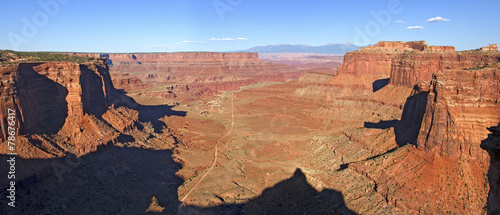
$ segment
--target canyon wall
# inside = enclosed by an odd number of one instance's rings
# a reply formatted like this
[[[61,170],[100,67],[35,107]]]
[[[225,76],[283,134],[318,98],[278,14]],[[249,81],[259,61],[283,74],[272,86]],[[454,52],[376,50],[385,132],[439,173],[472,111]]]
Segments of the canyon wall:
[[[1,110],[0,115],[0,120],[1,134],[0,139],[2,143],[7,139],[9,135],[7,134],[8,128],[8,123],[7,119],[8,113],[8,109],[17,110],[17,105],[18,101],[16,101],[16,90],[15,83],[17,79],[18,73],[17,75],[18,65],[0,65],[0,76],[1,80],[0,85],[0,106]],[[16,110],[16,115],[20,114]]]
[[[338,69],[337,73],[340,75],[345,75],[347,74],[359,76],[364,75],[371,75],[374,79],[383,78],[387,78],[390,76],[391,68],[392,61],[397,57],[397,54],[388,52],[381,51],[376,53],[364,51],[360,50],[361,51],[356,51],[347,53],[344,57],[344,63]]]
[[[467,51],[457,52],[453,46],[429,46],[425,41],[405,42],[386,42],[382,41],[374,45],[352,52],[346,53],[344,64],[338,68],[338,75],[346,75],[367,76],[374,81],[378,79],[390,78],[390,84],[401,86],[413,87],[419,81],[430,81],[434,72],[447,69],[462,69],[467,68],[482,67],[493,64],[498,61],[499,56],[497,51],[486,52],[484,51]],[[494,48],[483,48],[486,50],[494,50]]]
[[[22,63],[11,65],[0,65],[0,71],[3,79],[0,89],[2,102],[1,106],[5,110],[9,108],[16,111],[18,134],[18,143],[16,149],[21,157],[31,158],[61,156],[67,152],[78,154],[83,154],[96,150],[97,146],[111,142],[116,141],[120,133],[103,121],[101,116],[106,112],[112,103],[120,104],[119,92],[114,89],[108,70],[108,66],[104,60],[97,59],[91,62],[81,64],[68,62],[44,62]],[[2,131],[1,142],[5,141],[7,137],[6,130],[7,130],[6,113],[2,112]],[[6,153],[6,144],[0,148]]]
[[[180,52],[178,53],[120,54],[66,53],[70,55],[93,57],[105,57],[110,65],[113,81],[120,89],[124,89],[131,96],[135,98],[160,98],[178,100],[186,99],[190,100],[213,95],[220,91],[227,91],[236,90],[243,86],[250,85],[259,82],[282,82],[292,79],[297,78],[304,73],[288,65],[263,61],[259,59],[257,53],[227,53],[205,52]],[[164,92],[167,88],[169,92]]]
[[[107,65],[100,60],[98,63],[79,64],[66,62],[24,63],[19,64],[16,86],[18,92],[16,100],[19,100],[19,109],[22,129],[22,133],[28,134],[43,133],[52,133],[57,132],[64,123],[67,116],[81,116],[85,114],[92,114],[98,116],[102,115],[107,109],[108,104],[112,102],[114,90],[108,71]]]
[[[481,141],[491,143],[494,133],[487,139],[489,126],[498,126],[500,119],[500,61],[500,54],[494,47],[481,50],[463,51],[458,52],[451,46],[429,46],[424,42],[381,42],[376,45],[346,54],[344,65],[339,68],[338,76],[329,80],[330,84],[344,82],[346,88],[357,89],[350,93],[355,96],[364,95],[369,99],[375,97],[382,92],[384,97],[395,98],[393,94],[383,92],[390,88],[412,90],[401,107],[400,120],[387,121],[383,119],[378,123],[368,123],[369,127],[382,129],[394,126],[395,139],[399,147],[393,151],[362,161],[349,164],[348,168],[374,183],[376,193],[380,194],[388,205],[410,213],[433,214],[437,211],[464,214],[480,214],[485,212],[489,180],[491,188],[488,204],[488,214],[498,213],[498,188],[493,185],[499,181],[497,175],[498,167],[491,152],[496,153],[496,146],[482,146],[490,151],[490,157],[484,150],[480,149]],[[377,78],[386,77],[389,73],[388,84],[376,92],[375,88]],[[365,82],[364,93],[360,93],[360,85]],[[366,93],[373,82],[373,94]],[[488,165],[490,169],[487,175]]]
[[[488,162],[488,156],[479,146],[481,141],[487,137],[487,127],[494,126],[500,122],[500,70],[491,68],[492,69],[472,70],[446,70],[435,73],[430,85],[425,114],[418,139],[418,147],[422,149],[436,153],[445,156],[457,158],[459,157],[478,160],[484,163]]]
[[[415,52],[404,54],[393,61],[391,72],[391,79],[390,83],[396,85],[402,85],[410,87],[414,86],[417,82],[422,80],[426,81],[430,81],[434,73],[441,70],[460,69],[468,68],[483,67],[487,65],[491,65],[498,62],[498,54],[494,52],[490,53],[469,51],[459,52],[452,51],[446,52],[437,52],[433,51],[427,52]]]
[[[414,42],[380,42],[375,45],[346,54],[344,63],[338,70],[338,76],[328,82],[334,84],[345,83],[343,88],[355,88],[360,95],[370,95],[365,90],[373,86],[374,92],[377,79],[390,77],[387,84],[401,86],[414,89],[412,93],[406,102],[401,120],[395,128],[398,135],[397,140],[403,144],[408,142],[418,145],[418,147],[427,151],[454,158],[463,157],[477,160],[486,164],[489,156],[479,148],[480,140],[487,138],[486,127],[493,126],[500,122],[500,81],[498,72],[500,56],[499,52],[494,49],[494,45],[488,46],[487,51],[468,51],[456,52],[453,46],[429,46],[424,40]]]

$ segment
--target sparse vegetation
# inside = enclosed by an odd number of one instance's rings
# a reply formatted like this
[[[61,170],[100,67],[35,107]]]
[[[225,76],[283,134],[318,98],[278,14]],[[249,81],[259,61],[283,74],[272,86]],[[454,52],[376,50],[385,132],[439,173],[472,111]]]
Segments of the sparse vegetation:
[[[22,62],[47,62],[52,61],[65,62],[69,62],[82,63],[89,62],[94,60],[94,58],[82,57],[67,55],[55,53],[45,52],[20,52],[9,50],[0,50],[0,64],[16,64]]]

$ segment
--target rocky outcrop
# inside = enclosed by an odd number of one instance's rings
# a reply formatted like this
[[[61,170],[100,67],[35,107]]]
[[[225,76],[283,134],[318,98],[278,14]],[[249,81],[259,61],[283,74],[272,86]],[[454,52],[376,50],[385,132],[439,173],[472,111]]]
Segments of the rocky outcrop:
[[[426,41],[412,41],[408,42],[392,41],[383,41],[379,42],[375,45],[366,47],[361,49],[364,50],[380,51],[382,50],[395,52],[408,51],[412,52],[413,51],[419,51],[442,52],[455,52],[455,47],[451,46],[431,46],[426,43]]]
[[[115,82],[114,83],[115,87],[119,89],[122,89],[127,88],[131,86],[135,86],[140,87],[143,85],[143,82],[139,79],[136,77],[129,78],[125,77],[124,77],[120,79],[115,80],[117,81]]]
[[[60,156],[67,152],[81,155],[96,150],[97,146],[115,141],[120,133],[102,120],[102,116],[112,103],[120,104],[118,93],[113,87],[106,62],[102,60],[95,61],[81,64],[68,62],[46,62],[20,63],[16,65],[1,65],[0,70],[3,77],[1,95],[2,105],[5,109],[9,108],[15,110],[17,115],[20,144],[17,146],[20,156],[29,157],[43,157]],[[2,128],[6,128],[5,116],[2,116]],[[2,132],[2,143],[6,138],[6,134]]]
[[[456,52],[455,47],[451,46],[430,46],[428,50],[432,52]]]
[[[18,78],[16,84],[16,88],[18,91],[19,108],[22,131],[23,134],[49,134],[56,133],[63,125],[67,116],[81,116],[85,114],[92,114],[100,117],[107,109],[108,104],[112,102],[112,97],[114,89],[112,85],[106,64],[102,62],[97,63],[81,64],[65,62],[49,62],[47,63],[20,63],[18,71]]]
[[[498,45],[496,44],[490,44],[490,45],[480,48],[481,51],[491,51],[498,52]]]
[[[347,53],[344,57],[344,63],[338,69],[337,73],[340,75],[345,75],[347,74],[359,76],[364,75],[370,75],[373,79],[386,78],[390,78],[392,60],[393,61],[398,55],[393,53],[382,51],[375,53],[361,50],[357,51]]]
[[[428,49],[430,46],[425,42],[427,41],[412,41],[408,42],[394,41],[380,41],[375,45],[366,47],[366,50],[379,50],[383,49],[390,50],[395,50],[404,51],[402,50],[411,51],[415,50],[418,51],[422,51]]]
[[[425,113],[418,139],[418,147],[427,151],[450,157],[458,158],[459,157],[479,160],[486,164],[488,160],[488,156],[479,146],[481,141],[487,137],[487,131],[485,128],[497,125],[500,121],[500,71],[497,69],[483,69],[481,70],[448,70],[437,72],[434,76],[430,86]]]
[[[21,63],[17,65],[6,65],[0,66],[2,74],[5,78],[2,84],[2,93],[1,97],[5,102],[1,103],[6,107],[17,110],[20,129],[21,134],[51,134],[55,133],[64,125],[65,121],[68,116],[81,116],[85,114],[92,114],[100,116],[107,109],[107,105],[111,102],[114,88],[112,86],[106,64],[101,61],[92,63],[82,64],[63,62],[31,63]],[[1,140],[6,140],[4,135]],[[5,126],[3,122],[1,126]]]

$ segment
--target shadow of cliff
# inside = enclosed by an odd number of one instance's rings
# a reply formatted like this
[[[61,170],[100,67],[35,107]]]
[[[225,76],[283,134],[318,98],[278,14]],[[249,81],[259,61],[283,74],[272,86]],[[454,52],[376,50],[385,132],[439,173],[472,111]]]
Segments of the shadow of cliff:
[[[407,98],[406,102],[404,106],[402,115],[400,120],[392,120],[375,122],[364,122],[364,127],[374,129],[383,129],[394,128],[396,142],[399,146],[403,146],[407,144],[417,145],[417,139],[421,126],[426,109],[427,100],[428,92],[421,92]]]
[[[497,127],[488,128],[491,132],[486,139],[482,140],[480,146],[483,149],[487,151],[490,156],[490,163],[488,172],[487,177],[490,189],[488,193],[487,208],[487,214],[500,214],[500,122]]]
[[[399,120],[392,120],[384,121],[382,120],[376,123],[370,122],[364,122],[364,127],[367,128],[381,129],[385,129],[389,128],[394,127],[399,123]]]
[[[104,79],[96,73],[90,70],[87,65],[80,65],[80,72],[81,70],[80,79],[80,83],[82,90],[82,102],[83,112],[88,114],[92,114],[99,118],[107,111],[108,103],[106,96]]]
[[[111,146],[99,147],[97,152],[88,154],[78,158],[72,155],[56,159],[24,159],[16,158],[16,171],[19,177],[29,171],[34,172],[31,176],[17,182],[16,187],[16,208],[8,207],[7,177],[0,177],[0,186],[1,190],[0,207],[1,214],[144,214],[154,196],[165,209],[167,214],[176,214],[179,203],[177,193],[178,188],[184,181],[174,174],[182,167],[171,158],[172,152],[168,150],[157,151],[135,148],[126,148]],[[5,161],[11,156],[1,155],[2,164],[0,169],[2,173],[6,173],[8,168]]]
[[[58,132],[63,126],[68,115],[68,105],[66,98],[68,94],[68,90],[60,84],[36,72],[33,67],[42,64],[40,63],[21,63],[19,69],[17,85],[18,92],[17,93],[20,110],[23,114],[21,125],[21,134],[45,134],[50,135]]]
[[[163,214],[177,214],[179,205],[177,189],[184,181],[174,174],[182,167],[171,158],[172,153],[169,149],[156,151],[136,148],[126,148],[111,146],[103,146],[96,152],[78,158],[73,155],[68,155],[62,158],[52,159],[24,159],[16,158],[16,168],[19,177],[21,171],[30,172],[30,176],[17,181],[15,189],[15,208],[7,206],[10,200],[6,198],[0,198],[0,214],[144,214],[151,203],[152,197],[156,197],[160,206],[164,208]],[[345,206],[344,197],[340,192],[328,189],[318,192],[308,183],[304,174],[301,170],[297,169],[293,176],[263,191],[262,195],[254,198],[243,204],[227,204],[211,207],[183,206],[180,214],[357,214]],[[6,197],[9,182],[6,177],[0,177],[0,195]],[[7,172],[9,167],[4,164],[0,167],[0,172]],[[0,160],[7,160],[11,156],[1,155]]]
[[[176,106],[168,105],[142,105],[138,103],[131,97],[127,95],[125,91],[117,90],[115,89],[113,92],[113,98],[111,103],[117,107],[122,106],[138,111],[139,115],[139,122],[150,122],[152,125],[156,133],[162,133],[162,128],[167,126],[163,121],[159,120],[166,116],[181,116],[183,117],[187,115],[187,111],[178,111],[171,109]]]
[[[394,128],[396,139],[397,144],[401,146],[408,144],[417,145],[417,141],[418,135],[420,131],[422,123],[426,110],[427,103],[427,99],[429,92],[421,92],[407,98],[406,102],[404,106],[402,115],[401,120]]]
[[[149,106],[145,105],[137,105],[134,109],[138,111],[139,113],[139,122],[150,122],[152,125],[156,133],[161,133],[162,127],[166,126],[166,124],[162,121],[160,121],[160,119],[166,116],[182,116],[182,117],[186,116],[187,112],[183,111],[176,111],[171,109],[176,106],[162,105]]]
[[[390,78],[385,78],[387,79],[380,79],[376,80],[372,83],[373,91],[374,92],[375,92],[381,89],[389,84]]]
[[[317,191],[308,183],[305,174],[298,168],[292,177],[276,184],[271,188],[265,189],[261,195],[252,199],[245,203],[241,204],[226,204],[214,207],[208,207],[184,206],[181,210],[181,214],[357,214],[348,209],[344,201],[343,195],[339,192],[334,190],[326,189],[320,192]]]

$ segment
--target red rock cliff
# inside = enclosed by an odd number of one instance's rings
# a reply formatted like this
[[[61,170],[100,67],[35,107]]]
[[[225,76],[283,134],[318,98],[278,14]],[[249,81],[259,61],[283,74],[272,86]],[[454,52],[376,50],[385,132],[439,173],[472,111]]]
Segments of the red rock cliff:
[[[445,156],[457,158],[462,157],[474,159],[478,160],[484,163],[488,163],[488,156],[479,146],[482,140],[486,138],[488,134],[487,127],[498,125],[500,121],[500,70],[496,69],[468,70],[460,70],[456,69],[437,72],[432,79],[428,96],[425,114],[423,120],[417,143],[419,148]]]
[[[415,42],[380,42],[373,46],[346,54],[344,63],[339,69],[336,79],[349,80],[348,76],[353,76],[355,80],[371,79],[365,83],[365,88],[371,87],[371,83],[377,79],[390,77],[389,84],[417,89],[409,99],[410,103],[405,106],[404,114],[401,125],[396,129],[406,135],[400,135],[402,142],[414,142],[416,137],[419,148],[446,156],[453,157],[461,156],[478,160],[485,163],[488,159],[486,153],[479,148],[480,141],[487,136],[485,128],[496,125],[500,120],[500,106],[498,102],[500,98],[500,81],[497,67],[500,55],[496,52],[469,51],[457,52],[450,46],[429,46],[424,40]],[[432,81],[431,84],[425,83],[415,86],[420,81]],[[417,125],[423,115],[422,126]],[[409,127],[413,127],[415,131],[408,131]]]
[[[498,61],[499,56],[497,52],[486,52],[470,51],[456,52],[454,46],[429,46],[425,41],[405,42],[386,42],[382,41],[373,46],[362,48],[357,51],[347,53],[344,58],[344,64],[338,68],[338,75],[343,75],[347,74],[359,76],[369,76],[373,81],[384,78],[390,78],[390,84],[401,86],[413,87],[420,80],[430,81],[433,73],[446,69],[458,69],[480,67],[493,64]]]
[[[433,51],[424,51],[420,52],[412,52],[403,54],[393,61],[391,71],[391,75],[390,84],[412,87],[419,81],[423,80],[426,81],[430,81],[434,73],[441,70],[479,67],[493,64],[498,61],[498,55],[494,53],[470,52],[472,51],[459,52],[451,51],[447,52]],[[430,50],[435,49],[432,46]]]
[[[373,77],[375,79],[392,77],[394,68],[393,64],[408,55],[415,53],[425,52],[426,53],[432,53],[438,55],[444,52],[453,52],[456,50],[451,46],[429,46],[425,41],[403,42],[389,42],[381,41],[375,45],[366,47],[356,51],[347,53],[344,58],[344,64],[338,68],[338,74],[368,75]]]
[[[498,45],[496,44],[490,44],[490,45],[480,48],[481,51],[491,51],[498,52]]]
[[[0,89],[3,109],[10,108],[16,110],[20,135],[18,149],[21,156],[30,157],[45,156],[35,151],[45,148],[45,152],[55,154],[60,153],[61,148],[54,147],[58,143],[66,142],[58,147],[70,147],[62,150],[82,154],[95,149],[97,145],[105,144],[117,137],[118,133],[98,119],[101,115],[107,111],[108,107],[115,99],[116,91],[111,82],[106,62],[98,59],[92,62],[81,64],[66,62],[22,63],[15,65],[0,65],[0,71],[3,79]],[[58,133],[64,138],[55,143],[50,136]],[[2,130],[5,131],[6,123],[4,114],[2,111]],[[0,140],[5,141],[7,135],[3,132]],[[38,141],[38,147],[33,148]]]

